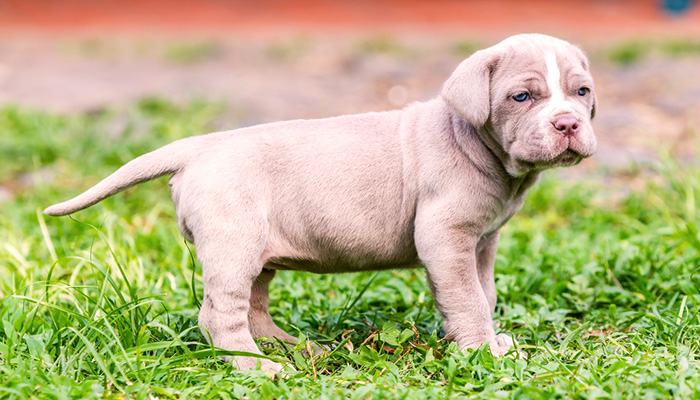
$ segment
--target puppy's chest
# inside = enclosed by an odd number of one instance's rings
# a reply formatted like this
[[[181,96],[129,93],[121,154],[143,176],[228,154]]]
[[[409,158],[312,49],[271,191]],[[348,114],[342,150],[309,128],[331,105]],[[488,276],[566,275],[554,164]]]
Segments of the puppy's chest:
[[[498,192],[491,192],[493,198],[499,199],[492,206],[492,212],[482,232],[482,237],[497,231],[502,227],[522,208],[529,189],[536,183],[539,178],[539,172],[534,172],[517,179],[506,181],[499,187]]]
[[[512,198],[503,203],[494,213],[491,219],[487,223],[482,232],[482,237],[497,231],[505,225],[523,206],[525,195]]]

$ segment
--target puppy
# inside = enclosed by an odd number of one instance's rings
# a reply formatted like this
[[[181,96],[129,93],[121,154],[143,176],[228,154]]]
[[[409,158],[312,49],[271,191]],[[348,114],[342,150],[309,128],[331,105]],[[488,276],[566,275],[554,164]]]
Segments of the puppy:
[[[300,270],[318,273],[330,273],[418,267],[426,268],[429,284],[444,321],[444,331],[463,348],[475,348],[487,342],[495,355],[507,354],[514,341],[506,334],[495,335],[492,317],[495,306],[494,264],[500,229],[522,206],[527,191],[545,168],[574,165],[595,152],[596,140],[590,123],[597,107],[588,62],[581,50],[565,41],[539,34],[515,35],[492,47],[477,52],[460,64],[444,85],[441,96],[394,111],[275,123],[182,139],[133,160],[76,198],[47,208],[45,214],[59,216],[79,211],[138,183],[168,174],[180,232],[195,245],[203,270],[204,294],[198,322],[216,347],[261,354],[252,337],[265,336],[288,341],[296,340],[277,326],[268,313],[268,285],[278,270]],[[265,359],[238,356],[227,359],[240,368],[280,369],[280,365]]]

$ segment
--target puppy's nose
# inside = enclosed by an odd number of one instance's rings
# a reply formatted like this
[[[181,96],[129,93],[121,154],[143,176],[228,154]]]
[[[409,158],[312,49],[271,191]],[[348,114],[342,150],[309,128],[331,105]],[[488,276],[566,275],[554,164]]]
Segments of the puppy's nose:
[[[576,134],[578,130],[579,126],[579,121],[576,117],[572,116],[563,116],[551,123],[557,131],[563,135],[568,136]]]

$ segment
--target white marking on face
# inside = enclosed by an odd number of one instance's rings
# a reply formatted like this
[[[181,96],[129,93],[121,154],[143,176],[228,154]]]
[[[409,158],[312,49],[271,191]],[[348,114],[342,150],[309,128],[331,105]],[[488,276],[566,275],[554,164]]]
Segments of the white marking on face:
[[[559,101],[563,100],[563,92],[561,88],[560,81],[561,76],[559,68],[557,64],[556,57],[555,53],[551,52],[547,52],[545,55],[545,59],[547,71],[547,84],[550,90],[551,94],[551,101]]]
[[[558,114],[562,114],[568,112],[573,114],[574,110],[570,102],[565,100],[565,94],[560,84],[561,74],[560,70],[558,66],[555,53],[550,51],[545,54],[545,59],[547,71],[546,82],[551,96],[549,100],[549,104],[542,110],[542,115],[550,118]]]

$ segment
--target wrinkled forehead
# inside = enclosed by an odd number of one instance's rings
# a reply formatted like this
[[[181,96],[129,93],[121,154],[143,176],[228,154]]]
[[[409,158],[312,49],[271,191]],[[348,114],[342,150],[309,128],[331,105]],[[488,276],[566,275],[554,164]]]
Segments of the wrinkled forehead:
[[[588,63],[582,51],[576,47],[564,41],[547,37],[538,38],[516,36],[496,45],[501,56],[492,76],[498,81],[505,77],[513,77],[521,73],[530,73],[540,75],[546,80],[548,74],[555,68],[559,71],[558,75],[565,79],[566,75],[577,74],[589,77]]]

